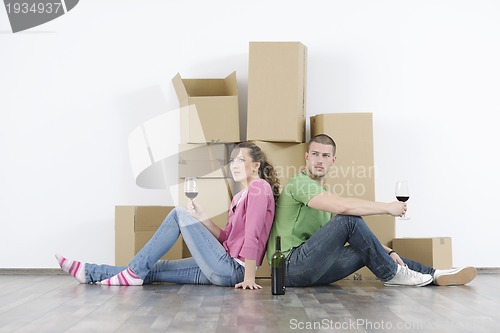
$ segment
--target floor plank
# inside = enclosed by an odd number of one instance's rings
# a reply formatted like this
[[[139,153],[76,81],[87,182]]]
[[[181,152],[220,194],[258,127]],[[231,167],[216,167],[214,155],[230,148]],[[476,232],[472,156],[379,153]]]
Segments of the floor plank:
[[[480,274],[470,285],[455,287],[444,287],[430,286],[420,288],[402,287],[384,287],[381,282],[373,280],[343,280],[331,285],[305,288],[288,288],[286,294],[281,296],[271,296],[269,280],[259,280],[264,289],[255,291],[211,286],[160,284],[132,287],[83,285],[66,275],[0,275],[0,332],[197,332],[324,332],[496,332],[500,330],[500,274]]]

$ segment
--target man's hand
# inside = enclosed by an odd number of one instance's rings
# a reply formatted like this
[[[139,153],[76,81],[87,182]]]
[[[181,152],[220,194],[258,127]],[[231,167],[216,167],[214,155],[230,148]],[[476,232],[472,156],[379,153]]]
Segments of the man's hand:
[[[390,257],[398,264],[402,266],[405,266],[405,264],[397,252],[394,252],[390,254]]]
[[[389,214],[393,216],[402,216],[407,210],[407,204],[403,202],[397,201],[395,201],[388,204],[388,214]]]

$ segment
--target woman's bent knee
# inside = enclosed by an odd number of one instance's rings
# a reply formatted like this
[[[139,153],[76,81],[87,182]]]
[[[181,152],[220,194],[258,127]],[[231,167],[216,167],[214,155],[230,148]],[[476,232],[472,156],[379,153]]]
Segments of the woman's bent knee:
[[[186,208],[182,207],[176,207],[172,212],[176,214],[176,217],[179,227],[183,227],[194,224],[198,223],[199,221],[195,218],[188,212]]]

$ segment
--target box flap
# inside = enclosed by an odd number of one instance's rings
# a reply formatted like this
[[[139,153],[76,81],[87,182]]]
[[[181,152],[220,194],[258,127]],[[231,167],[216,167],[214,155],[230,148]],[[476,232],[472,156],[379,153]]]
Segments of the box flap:
[[[238,101],[237,96],[219,96],[217,97],[201,96],[189,98],[189,103],[193,103],[196,107],[197,112],[190,112],[187,114],[189,127],[187,129],[190,133],[183,133],[181,130],[182,143],[204,143],[208,142],[219,143],[225,142],[230,143],[240,141],[239,124]],[[198,127],[194,126],[201,125]]]
[[[236,71],[235,71],[229,75],[225,78],[225,89],[227,93],[227,95],[233,96],[237,96],[238,95],[238,91],[236,75]]]
[[[173,85],[177,95],[179,101],[183,101],[186,100],[189,96],[185,87],[182,79],[179,73],[177,73],[172,80]]]
[[[191,97],[225,96],[238,96],[236,73],[235,71],[223,79],[217,78],[182,79],[179,73],[172,79],[172,82],[179,100],[183,101]]]

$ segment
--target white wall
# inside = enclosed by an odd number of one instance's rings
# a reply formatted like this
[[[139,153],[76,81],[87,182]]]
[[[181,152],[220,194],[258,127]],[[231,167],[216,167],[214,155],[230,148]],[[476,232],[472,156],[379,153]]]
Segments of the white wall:
[[[411,221],[397,223],[397,236],[453,236],[454,265],[472,264],[481,267],[500,267],[498,235],[492,231],[500,221],[496,209],[496,190],[500,186],[496,146],[500,136],[493,118],[500,108],[498,93],[500,86],[500,3],[493,1],[370,1],[159,1],[119,1],[85,0],[63,17],[25,32],[12,35],[5,11],[0,12],[0,268],[58,267],[53,255],[57,251],[69,257],[95,262],[114,263],[114,206],[171,204],[168,190],[144,190],[135,186],[129,162],[127,141],[130,131],[146,120],[179,106],[170,80],[178,71],[186,78],[223,77],[236,69],[238,77],[243,115],[246,109],[248,42],[252,40],[299,40],[309,47],[307,115],[335,112],[373,112],[376,168],[376,196],[379,201],[394,200],[394,183],[397,178],[409,178],[412,193],[409,205]]]

